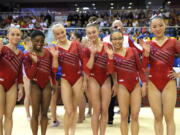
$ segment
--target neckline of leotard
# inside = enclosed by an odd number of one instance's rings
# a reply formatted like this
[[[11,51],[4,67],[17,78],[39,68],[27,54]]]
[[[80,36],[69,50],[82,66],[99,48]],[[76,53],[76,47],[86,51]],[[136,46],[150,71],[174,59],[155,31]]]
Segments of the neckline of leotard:
[[[96,52],[98,54],[99,54],[103,53],[104,49],[104,47],[105,43],[103,41],[101,50]],[[90,53],[90,51],[89,47],[86,47],[86,48]]]
[[[14,54],[17,56],[19,56],[21,51],[19,50],[18,49],[18,54],[15,53],[12,49],[7,46],[3,46],[8,49]]]
[[[72,43],[74,42],[70,41],[70,46],[67,50],[63,48],[59,45],[58,46],[59,48],[63,50],[68,52],[71,48],[72,47]]]
[[[43,58],[46,57],[47,53],[49,52],[50,53],[47,49],[43,48],[44,50],[44,54],[42,56],[38,55],[35,55],[39,58]]]
[[[166,44],[169,40],[169,38],[166,39],[166,40],[161,46],[157,44],[158,43],[152,40],[152,43],[156,46],[160,48],[161,48],[166,45]]]
[[[104,50],[104,45],[106,44],[102,43],[102,47],[100,51],[96,52],[98,53],[102,53]]]
[[[125,58],[127,55],[127,51],[128,53],[129,48],[126,48],[126,51],[124,56],[120,55],[122,54],[116,53],[115,54],[123,58]]]

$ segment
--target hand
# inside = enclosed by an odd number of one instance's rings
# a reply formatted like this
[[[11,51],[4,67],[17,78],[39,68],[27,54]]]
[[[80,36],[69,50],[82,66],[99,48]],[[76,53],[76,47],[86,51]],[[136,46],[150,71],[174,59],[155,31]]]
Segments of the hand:
[[[52,85],[51,88],[53,96],[56,92],[57,88],[57,86],[56,85]]]
[[[180,73],[177,73],[173,71],[172,70],[168,76],[171,80],[172,79],[180,78]]]
[[[85,89],[86,91],[88,86],[87,85],[87,80],[83,80],[82,89],[83,90],[85,91]]]
[[[113,59],[113,52],[114,54],[113,49],[111,49],[107,46],[105,46],[105,50],[108,55],[109,59]]]
[[[48,49],[52,55],[54,57],[58,57],[59,52],[58,51],[55,47],[52,47]]]
[[[146,83],[143,83],[141,90],[141,93],[142,97],[145,97],[147,93],[147,87]]]
[[[117,95],[118,85],[118,83],[115,83],[112,88],[112,94],[113,92],[112,97],[113,97]]]
[[[20,89],[18,92],[18,97],[17,101],[20,101],[22,99],[23,95],[23,89]]]
[[[139,43],[142,47],[144,51],[144,55],[147,57],[149,57],[150,51],[150,45],[143,41],[143,39],[139,39]]]
[[[98,48],[92,45],[91,45],[88,47],[91,53],[91,54],[95,55],[98,50]]]
[[[3,45],[2,41],[0,41],[0,52],[1,52]]]
[[[33,62],[37,63],[38,59],[36,54],[35,53],[31,53],[30,56]]]

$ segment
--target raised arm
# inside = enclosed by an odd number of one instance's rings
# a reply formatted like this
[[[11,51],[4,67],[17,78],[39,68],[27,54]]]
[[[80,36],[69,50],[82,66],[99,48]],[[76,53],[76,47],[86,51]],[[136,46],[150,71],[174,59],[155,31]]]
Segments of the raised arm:
[[[142,97],[145,97],[147,92],[146,93],[147,89],[147,82],[146,84],[147,81],[145,71],[146,68],[143,68],[142,66],[142,62],[141,64],[140,58],[136,50],[134,48],[134,51],[136,62],[137,69],[139,73],[140,78],[142,82],[142,88],[141,89]]]
[[[86,65],[88,69],[92,70],[91,69],[93,68],[95,57],[96,51],[97,53],[97,48],[95,46],[91,45],[89,48],[90,52],[90,57]]]
[[[57,73],[58,69],[58,54],[59,54],[57,49],[54,47],[52,47],[48,49],[51,54],[52,57],[50,58],[52,59],[51,62],[52,71],[53,73]]]
[[[31,80],[32,80],[37,72],[37,65],[38,59],[36,55],[34,54],[29,54],[29,53],[25,56],[24,61],[24,63],[23,61],[25,70],[27,77]]]
[[[180,54],[180,41],[179,40],[175,40],[176,43],[175,44],[176,53]]]
[[[150,47],[150,44],[146,42],[143,41],[143,39],[140,39],[139,42],[143,49],[143,53],[142,64],[142,68],[145,69],[146,69],[149,63]]]
[[[114,70],[113,56],[114,53],[112,48],[110,48],[107,46],[105,46],[105,50],[108,56],[107,63],[107,70],[108,74],[112,74]]]

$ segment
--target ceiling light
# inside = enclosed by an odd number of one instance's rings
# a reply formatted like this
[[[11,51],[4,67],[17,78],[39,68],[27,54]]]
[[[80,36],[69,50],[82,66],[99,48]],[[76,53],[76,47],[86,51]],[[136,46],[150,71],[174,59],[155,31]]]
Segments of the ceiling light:
[[[111,7],[111,9],[114,9],[114,7]]]
[[[169,4],[171,4],[171,1],[166,2]]]
[[[95,6],[97,4],[93,3],[92,2],[92,6]]]
[[[89,10],[89,7],[83,7],[83,10]]]
[[[109,4],[112,6],[115,4],[113,3]]]

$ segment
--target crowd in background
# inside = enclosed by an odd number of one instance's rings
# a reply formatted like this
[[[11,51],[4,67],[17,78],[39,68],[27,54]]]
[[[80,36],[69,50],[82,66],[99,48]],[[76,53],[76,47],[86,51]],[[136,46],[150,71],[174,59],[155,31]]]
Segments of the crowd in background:
[[[149,10],[122,10],[114,12],[111,14],[107,13],[109,12],[97,14],[95,13],[81,13],[83,14],[77,13],[71,14],[69,15],[67,20],[68,26],[83,27],[85,27],[87,24],[89,17],[94,16],[98,17],[99,22],[101,27],[110,27],[113,21],[119,19],[123,21],[124,27],[138,27],[149,26],[149,22],[148,20],[155,14],[162,14],[162,15],[165,19],[167,26],[176,26],[180,25],[180,12],[179,12],[175,10],[161,10],[157,11]]]
[[[140,36],[146,37],[144,38],[152,39],[154,35],[151,33],[148,27],[149,26],[150,18],[155,14],[161,14],[165,20],[166,24],[169,28],[167,28],[166,33],[167,36],[172,37],[179,39],[180,35],[180,28],[174,26],[180,26],[180,13],[178,9],[166,10],[144,10],[138,9],[140,10],[125,10],[115,11],[110,14],[109,12],[94,13],[94,12],[81,13],[75,12],[68,15],[66,20],[64,20],[64,26],[68,28],[67,30],[67,34],[68,38],[70,38],[70,34],[72,31],[76,31],[78,33],[82,36],[86,35],[85,34],[85,30],[83,29],[76,29],[79,28],[83,28],[87,25],[89,17],[96,16],[97,18],[97,22],[99,23],[100,29],[100,33],[99,35],[102,40],[106,35],[110,33],[109,27],[111,26],[113,21],[116,20],[122,20],[125,32],[125,33],[129,34],[132,38],[132,39],[136,40]],[[32,31],[33,30],[43,30],[47,35],[48,31],[49,30],[45,30],[46,28],[50,28],[51,26],[55,21],[55,17],[51,14],[47,13],[37,14],[30,13],[22,14],[13,13],[9,14],[0,14],[0,40],[4,42],[5,44],[7,41],[6,35],[8,27],[14,27],[21,28],[23,32],[23,39],[25,39]]]
[[[8,14],[10,15],[4,14],[0,15],[0,27],[1,29],[11,27],[23,28],[32,29],[38,29],[40,30],[44,28],[48,28],[52,23],[52,18],[51,16],[47,14],[48,15],[43,15],[43,14],[38,16],[34,15],[30,13],[25,15],[21,14]]]

